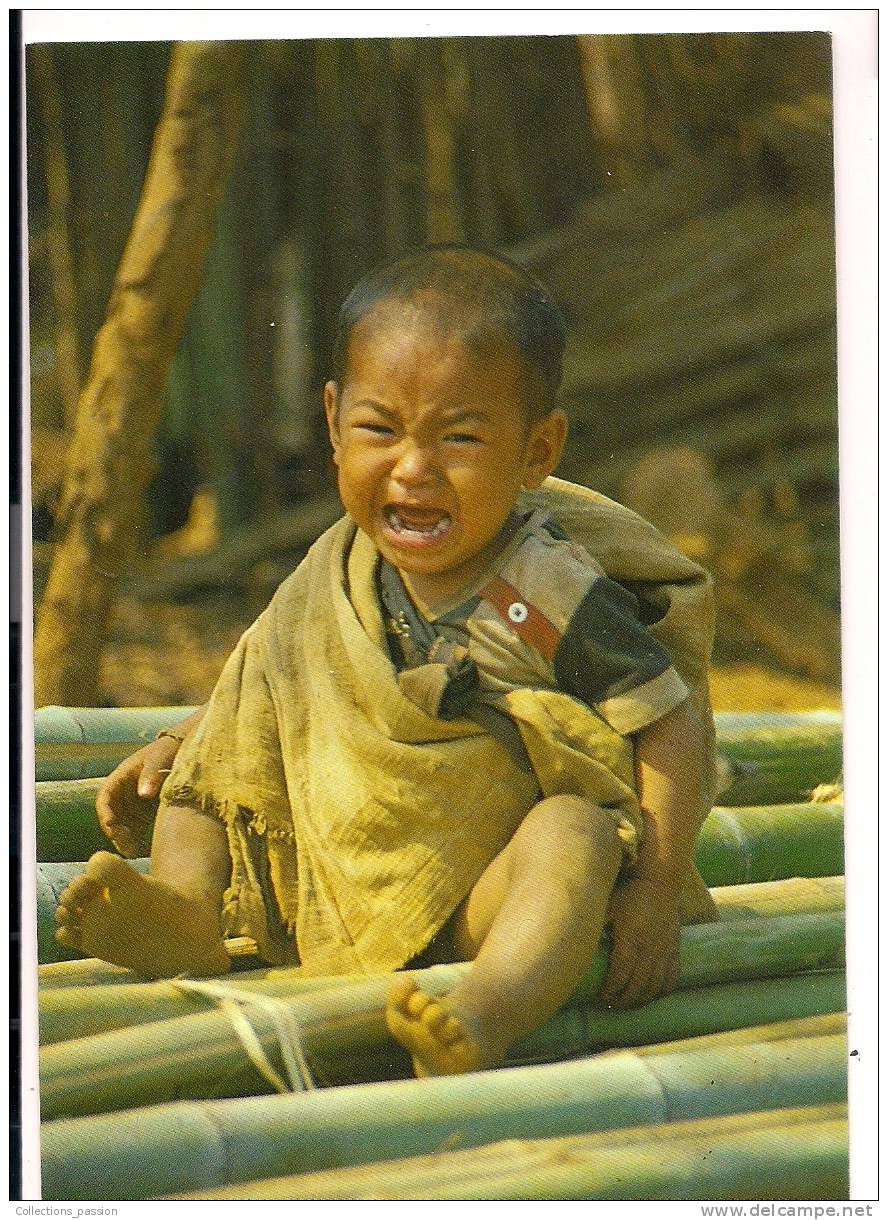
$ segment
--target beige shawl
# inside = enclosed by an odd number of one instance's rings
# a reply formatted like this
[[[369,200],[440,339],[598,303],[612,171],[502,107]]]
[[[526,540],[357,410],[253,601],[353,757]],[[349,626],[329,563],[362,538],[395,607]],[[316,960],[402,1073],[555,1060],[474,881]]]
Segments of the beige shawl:
[[[300,961],[312,974],[397,969],[427,945],[515,830],[540,794],[576,792],[612,809],[625,828],[640,825],[631,745],[586,707],[560,692],[520,690],[504,696],[502,705],[519,726],[536,775],[521,772],[502,745],[472,720],[443,721],[431,717],[402,694],[389,656],[373,578],[378,555],[369,539],[345,517],[323,535],[241,640],[224,668],[201,726],[182,749],[162,795],[167,804],[190,805],[222,818],[227,829],[233,871],[225,907],[226,934],[253,936],[266,960],[276,963]],[[569,535],[587,548],[613,579],[638,584],[665,613],[653,629],[707,716],[706,672],[713,628],[709,578],[635,514],[591,491],[551,478],[540,492],[526,494],[527,508],[543,504]]]

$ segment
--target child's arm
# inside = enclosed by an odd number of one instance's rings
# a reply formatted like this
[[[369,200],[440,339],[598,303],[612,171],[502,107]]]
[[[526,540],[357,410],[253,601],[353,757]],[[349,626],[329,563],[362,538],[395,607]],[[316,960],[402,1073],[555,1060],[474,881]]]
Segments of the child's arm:
[[[163,735],[124,760],[105,780],[97,793],[96,810],[100,827],[123,857],[133,858],[146,852],[151,842],[151,829],[156,809],[156,799],[184,738],[192,732],[201,721],[206,709],[206,704],[170,730],[175,736]]]
[[[679,937],[678,897],[692,864],[694,842],[707,811],[702,807],[701,790],[703,771],[704,730],[701,717],[690,699],[640,731],[634,738],[639,798],[644,820],[644,835],[636,865],[628,879],[615,890],[611,903],[613,946],[609,971],[601,993],[603,1001],[614,1007],[626,1007],[644,1003],[674,988],[677,981]]]

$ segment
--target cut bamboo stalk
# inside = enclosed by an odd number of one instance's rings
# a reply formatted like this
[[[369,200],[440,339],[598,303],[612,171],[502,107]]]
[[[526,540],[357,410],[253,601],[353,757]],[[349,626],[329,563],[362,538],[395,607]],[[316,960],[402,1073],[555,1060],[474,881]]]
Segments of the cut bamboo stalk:
[[[215,1011],[216,1003],[208,996],[187,992],[172,982],[147,980],[126,971],[130,977],[119,985],[114,978],[104,979],[104,985],[96,986],[90,984],[51,988],[39,994],[40,1041],[43,1046],[195,1014]],[[277,998],[290,999],[341,986],[361,984],[368,976],[303,976],[298,968],[258,969],[230,975],[219,981],[235,990]]]
[[[841,713],[823,711],[791,714],[716,714],[717,747],[732,777],[730,786],[721,799],[725,805],[763,804],[802,800],[819,784],[834,781],[842,768]],[[194,708],[94,709],[48,707],[35,714],[35,741],[38,781],[58,781],[100,777],[153,738],[160,729],[179,722],[192,713]],[[63,802],[63,788],[53,793],[53,809],[60,809]],[[80,798],[78,790],[72,789],[72,796]]]
[[[112,845],[99,827],[95,804],[102,778],[88,778],[79,780],[38,782],[36,786],[36,859],[41,862],[61,862],[85,860],[97,850],[113,850]]]
[[[139,1013],[139,1020],[161,1020],[207,1007],[198,997],[187,997],[166,983],[146,983],[144,977],[124,968],[92,958],[83,960],[61,961],[38,966],[37,974],[43,1042],[56,1042],[62,1038],[81,1037],[132,1024],[131,1014]],[[813,914],[817,911],[842,910],[844,903],[844,877],[794,877],[786,881],[755,882],[745,886],[722,886],[711,891],[721,920],[749,919],[758,916]],[[252,981],[268,977],[268,969],[242,971],[238,976],[238,986],[251,987]],[[126,1005],[101,986],[122,984],[130,988]],[[75,999],[49,998],[49,992],[61,988],[85,989]],[[357,981],[356,977],[336,976],[310,982],[339,987],[345,981]],[[229,941],[227,947],[232,954],[236,943]],[[296,972],[289,971],[296,987]],[[139,1011],[139,1004],[144,1004],[144,1014]],[[251,947],[244,937],[244,949]]]
[[[839,911],[718,922],[688,927],[682,930],[679,987],[686,989],[737,980],[779,976],[808,969],[834,967],[842,964],[845,919]],[[174,983],[162,982],[51,989],[39,996],[41,1042],[43,1046],[213,1009],[212,999],[185,992]],[[398,975],[390,974],[371,976],[306,976],[297,969],[282,968],[232,974],[228,985],[242,991],[288,1000],[326,990],[339,992],[348,987],[362,989],[369,980],[388,988]],[[411,972],[420,983],[436,990],[450,986],[470,968],[466,963]],[[603,948],[570,1002],[574,1005],[595,1000],[607,961]]]
[[[725,885],[816,872],[830,874],[841,872],[843,837],[841,805],[808,805],[783,805],[741,809],[717,807],[703,826],[696,848],[697,865],[709,885]],[[37,860],[49,863],[84,860],[96,850],[111,850],[111,846],[99,827],[94,806],[99,779],[66,782],[46,782],[37,784]]]
[[[632,1127],[616,1131],[544,1140],[508,1140],[477,1148],[244,1183],[173,1196],[181,1199],[282,1200],[411,1199],[659,1199],[695,1198],[804,1199],[848,1197],[847,1105],[837,1103]]]
[[[683,928],[679,988],[697,987],[744,978],[769,977],[840,964],[844,939],[844,918],[840,910],[806,914],[796,909],[792,915],[773,915],[764,920],[750,917]],[[41,1045],[55,1043],[212,1010],[212,1000],[186,993],[171,982],[128,982],[118,986],[51,988],[39,997]],[[230,978],[232,988],[286,1000],[321,991],[342,991],[343,987],[364,988],[373,981],[378,990],[365,992],[374,1005],[397,975],[355,976],[305,976],[299,969],[244,971]],[[447,992],[469,967],[460,963],[412,972],[419,982],[437,993]],[[571,1001],[573,1005],[591,1001],[598,993],[607,960],[602,948]]]
[[[819,1016],[798,1018],[767,1024],[677,1038],[667,1042],[642,1045],[634,1048],[636,1053],[645,1057],[659,1053],[679,1053],[744,1045],[759,1041],[772,1041],[846,1033],[846,1018],[844,1012],[830,1012]],[[413,1070],[408,1055],[393,1048],[385,1052],[369,1052],[357,1058],[340,1057],[336,1062],[325,1062],[322,1066],[323,1078],[317,1082],[325,1087],[342,1086],[409,1078]],[[553,1038],[545,1053],[520,1057],[514,1054],[508,1058],[508,1066],[562,1062],[566,1056],[593,1053],[598,1057],[619,1054],[622,1049],[603,1050],[578,1039],[570,1044]],[[835,986],[833,998],[837,1004],[842,1002],[841,988]],[[796,995],[789,998],[795,1003],[799,999]]]
[[[717,747],[719,755],[728,760],[734,771],[733,784],[720,798],[723,805],[738,806],[804,800],[818,784],[834,782],[842,769],[842,738],[841,713],[822,711],[801,716],[785,715],[759,716],[724,715],[717,717]]]
[[[843,923],[840,917],[826,914],[755,922],[751,933],[720,939],[718,923],[684,929],[681,962],[684,990],[638,1009],[621,1012],[580,1006],[594,1002],[607,965],[602,950],[567,1008],[513,1048],[510,1057],[524,1061],[546,1059],[601,1046],[634,1045],[837,1010],[844,1006],[843,977],[832,971],[763,980],[762,976],[834,963],[842,951]],[[268,1089],[266,1083],[251,1063],[228,1016],[214,1010],[141,1024],[137,1039],[129,1027],[44,1045],[40,1055],[41,1103],[44,1118],[91,1113],[184,1097],[216,1096]],[[394,976],[386,975],[292,996],[292,982],[278,972],[252,989],[257,995],[276,997],[299,1030],[304,1051],[321,1079],[343,1063],[392,1046],[384,1020],[385,998]],[[73,1028],[77,1013],[63,1008],[66,991],[49,993],[41,1019],[45,1038],[64,1034]],[[428,994],[446,994],[469,967],[464,963],[414,972],[414,976]],[[250,1019],[265,1052],[280,1072],[280,1053],[275,1024],[266,1010],[250,1009]],[[747,978],[750,982],[706,986],[724,977]],[[118,990],[120,1007],[125,1010],[131,988]],[[718,957],[727,940],[733,952]],[[785,925],[769,932],[760,925]],[[732,932],[741,925],[725,925]]]
[[[145,984],[143,977],[126,968],[105,962],[99,959],[90,958],[55,962],[48,962],[38,966],[37,971],[38,993],[43,994],[51,990],[72,988],[77,989],[84,989],[111,984]]]
[[[796,878],[779,881],[721,887],[711,890],[721,920],[843,909],[844,902],[844,877],[815,878]],[[66,962],[49,962],[37,967],[38,988],[41,994],[51,989],[123,983],[145,985],[144,977],[124,968],[95,959],[74,959]]]
[[[45,1124],[42,1130],[43,1198],[144,1198],[280,1175],[430,1153],[447,1146],[475,1147],[505,1138],[543,1138],[725,1114],[843,1101],[846,1087],[846,1042],[842,1035],[645,1059],[628,1051],[607,1061],[593,1058],[552,1065],[364,1085],[263,1098],[255,1097],[205,1104],[183,1103]]]
[[[845,1003],[845,975],[838,971],[817,971],[790,977],[756,980],[678,991],[654,1001],[640,1009],[613,1011],[597,1008],[566,1007],[542,1027],[510,1048],[510,1061],[526,1063],[547,1062],[573,1054],[585,1054],[614,1047],[636,1046],[697,1037],[750,1026],[844,1011]]]
[[[707,885],[716,887],[797,877],[821,877],[842,874],[844,863],[844,837],[843,804],[809,802],[804,804],[728,808],[716,806],[706,819],[695,844],[695,863]]]
[[[843,1012],[834,1012],[819,1015],[780,1021],[681,1039],[635,1047],[635,1053],[645,1057],[668,1054],[714,1049],[722,1047],[747,1045],[755,1043],[777,1041],[842,1034],[847,1033],[847,1015]],[[621,1049],[601,1051],[598,1058],[608,1058],[621,1053]]]
[[[722,921],[755,916],[763,917],[799,913],[813,913],[819,911],[842,910],[845,898],[845,884],[842,875],[817,878],[799,877],[770,882],[761,882],[715,887],[710,890]]]
[[[35,711],[35,740],[38,745],[123,743],[140,746],[151,740],[162,729],[181,722],[198,710],[192,706],[159,706],[154,707],[106,708],[44,707]],[[801,712],[718,712],[714,716],[718,736],[765,732],[778,734],[795,729],[834,727],[841,725],[841,713],[833,710],[816,710]]]
[[[715,808],[706,820],[695,846],[695,861],[704,881],[712,887],[808,876],[823,877],[841,873],[843,865],[843,807],[838,804],[807,803],[800,805],[753,808]],[[38,868],[38,963],[68,959],[73,955],[54,942],[54,913],[58,895],[67,883],[85,870],[85,863],[65,864],[41,864]],[[132,863],[141,871],[147,870],[147,861],[143,859]],[[52,879],[48,887],[41,879]]]
[[[121,761],[136,750],[149,743],[159,731],[181,722],[196,709],[185,707],[123,708],[50,707],[41,707],[35,714],[35,737],[36,775],[38,781],[82,779],[106,775]]]
[[[38,967],[41,1042],[45,1044],[205,1010],[210,1003],[197,996],[188,996],[166,982],[148,983],[134,972],[95,959],[53,963]],[[722,921],[842,910],[844,899],[844,878],[839,877],[814,880],[800,879],[719,888],[712,891]],[[358,976],[311,977],[302,979],[297,971],[271,971],[267,968],[244,971],[233,977],[232,985],[248,990],[272,976],[281,979],[281,994],[298,994],[360,981]],[[116,989],[119,984],[128,988],[125,997]],[[225,942],[230,953],[235,949],[235,941]],[[55,993],[70,990],[73,994],[66,997]]]
[[[37,973],[38,990],[42,993],[52,990],[70,988],[88,988],[112,984],[145,984],[145,978],[126,968],[93,958],[87,959],[77,958],[68,961],[48,962],[38,966]],[[234,969],[241,969],[244,964],[248,969],[256,960],[256,943],[250,937],[227,938],[224,943]]]

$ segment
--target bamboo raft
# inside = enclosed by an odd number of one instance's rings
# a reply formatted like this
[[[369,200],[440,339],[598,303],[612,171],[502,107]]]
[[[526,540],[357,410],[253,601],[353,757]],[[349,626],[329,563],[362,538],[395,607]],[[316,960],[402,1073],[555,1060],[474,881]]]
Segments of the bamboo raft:
[[[837,789],[812,802],[811,790],[837,780],[841,765],[841,722],[835,714],[717,717],[718,747],[727,784],[698,841],[697,862],[719,908],[719,921],[682,929],[679,989],[639,1009],[615,1013],[596,1002],[607,965],[607,938],[563,1011],[513,1047],[504,1068],[457,1077],[414,1080],[408,1055],[387,1036],[383,1006],[392,975],[303,977],[298,969],[262,967],[250,942],[228,942],[234,970],[222,980],[149,982],[120,967],[92,960],[57,960],[52,917],[58,893],[103,840],[92,809],[100,774],[190,709],[45,709],[38,714],[38,967],[43,1198],[52,1200],[185,1198],[278,1199],[811,1199],[848,1197],[842,850],[843,806]],[[444,996],[469,966],[458,962],[415,972],[427,992]]]

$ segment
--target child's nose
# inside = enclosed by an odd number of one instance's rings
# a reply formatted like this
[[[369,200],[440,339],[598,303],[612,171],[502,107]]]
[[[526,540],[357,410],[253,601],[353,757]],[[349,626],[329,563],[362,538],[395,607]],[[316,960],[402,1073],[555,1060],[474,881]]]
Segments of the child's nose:
[[[400,449],[392,473],[392,478],[406,486],[424,485],[432,482],[436,479],[437,469],[435,456],[432,446],[421,445],[408,439]]]

